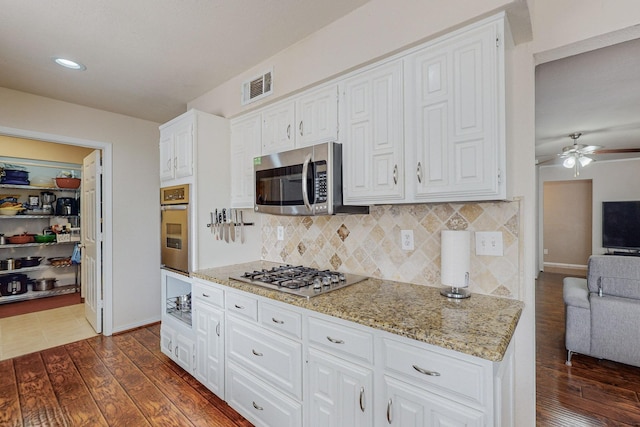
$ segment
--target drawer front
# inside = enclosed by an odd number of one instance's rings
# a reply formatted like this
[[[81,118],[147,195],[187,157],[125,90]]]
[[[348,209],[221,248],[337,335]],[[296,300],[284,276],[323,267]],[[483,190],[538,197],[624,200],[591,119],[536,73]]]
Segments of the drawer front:
[[[341,355],[357,361],[369,364],[373,363],[373,338],[370,333],[317,318],[309,317],[309,342],[314,345],[332,353]]]
[[[227,403],[254,424],[258,426],[297,427],[302,426],[302,409],[301,404],[288,398],[245,372],[239,367],[230,362],[227,379]]]
[[[257,321],[257,299],[251,296],[232,292],[226,292],[225,297],[227,313],[232,313],[253,321]]]
[[[207,285],[207,284],[195,281],[192,287],[192,298],[194,301],[196,300],[219,307],[224,309],[224,291],[215,287]]]
[[[302,399],[302,344],[237,319],[229,318],[227,324],[227,354],[228,358],[265,381],[293,397],[298,399]]]
[[[301,339],[302,319],[302,314],[289,310],[264,302],[260,302],[259,307],[259,322],[267,328],[297,339]]]
[[[434,352],[393,340],[383,339],[383,345],[384,365],[386,370],[402,376],[416,384],[450,392],[468,399],[472,402],[484,405],[486,400],[484,378],[484,367],[479,364]]]

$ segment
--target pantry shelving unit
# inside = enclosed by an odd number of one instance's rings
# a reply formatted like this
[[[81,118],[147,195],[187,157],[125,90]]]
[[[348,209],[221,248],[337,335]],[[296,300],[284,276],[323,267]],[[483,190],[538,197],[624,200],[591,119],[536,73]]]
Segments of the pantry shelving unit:
[[[40,265],[9,270],[0,270],[0,277],[13,274],[26,274],[31,279],[47,278],[52,277],[58,280],[52,290],[34,291],[30,284],[26,293],[0,296],[0,304],[15,302],[80,292],[79,264],[72,264],[56,266],[49,263],[47,258],[71,257],[75,243],[79,243],[79,236],[68,241],[45,243],[5,244],[0,246],[0,259],[34,256],[44,257]],[[71,224],[73,229],[79,230],[80,222],[80,215],[25,215],[0,215],[0,233],[9,236],[26,232],[38,234],[45,228],[51,225],[51,220],[55,218],[57,222]],[[19,201],[44,191],[52,192],[58,195],[72,196],[79,205],[79,190],[75,189],[26,185],[0,184],[0,195],[13,194],[20,196]]]

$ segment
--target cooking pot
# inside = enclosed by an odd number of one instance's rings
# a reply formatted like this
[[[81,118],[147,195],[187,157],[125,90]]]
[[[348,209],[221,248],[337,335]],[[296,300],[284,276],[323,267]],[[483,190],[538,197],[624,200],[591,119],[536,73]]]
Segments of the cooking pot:
[[[34,239],[36,243],[50,243],[55,241],[56,239],[56,235],[54,234],[43,234],[41,235],[36,235],[35,234]]]
[[[23,257],[18,260],[16,260],[20,262],[21,268],[36,266],[38,266],[44,257],[40,257],[26,256],[28,257]]]
[[[56,185],[60,188],[64,188],[75,189],[79,188],[81,181],[79,178],[72,178],[59,177],[55,178]]]
[[[0,260],[0,270],[4,271],[5,270],[12,270],[21,268],[21,260],[17,259],[9,258],[4,260]]]
[[[5,238],[4,234],[0,234],[0,245],[3,245],[7,243],[6,236]]]
[[[29,173],[28,171],[12,169],[3,169],[3,171],[2,175],[8,180],[24,180],[28,179]]]
[[[32,283],[32,287],[33,291],[43,291],[53,289],[57,279],[53,278],[43,278],[39,279],[33,279],[29,281]]]
[[[9,243],[14,244],[21,244],[30,243],[34,242],[34,236],[35,235],[23,233],[25,234],[16,235],[9,237],[8,238]]]
[[[24,274],[10,274],[8,275],[0,276],[0,295],[4,296],[8,296],[13,295],[22,294],[27,292],[27,276]]]

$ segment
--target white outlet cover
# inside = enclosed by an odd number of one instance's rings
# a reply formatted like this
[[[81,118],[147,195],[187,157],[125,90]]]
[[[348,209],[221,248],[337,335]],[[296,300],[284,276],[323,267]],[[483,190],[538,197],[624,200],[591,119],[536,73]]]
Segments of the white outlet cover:
[[[401,246],[403,250],[406,250],[410,251],[414,250],[414,241],[413,230],[401,230]]]
[[[503,256],[503,239],[502,232],[475,232],[476,251],[476,255],[499,256]]]
[[[284,227],[282,226],[277,226],[277,240],[281,241],[284,240]]]

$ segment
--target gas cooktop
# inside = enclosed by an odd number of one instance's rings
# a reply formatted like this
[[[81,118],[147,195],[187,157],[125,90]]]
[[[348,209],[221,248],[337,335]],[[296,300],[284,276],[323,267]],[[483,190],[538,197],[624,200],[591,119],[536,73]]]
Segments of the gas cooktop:
[[[320,270],[313,268],[301,266],[284,265],[268,269],[264,269],[257,271],[243,273],[245,274],[229,277],[232,279],[295,295],[302,296],[308,298],[327,293],[357,283],[366,279],[367,277],[327,270]]]

